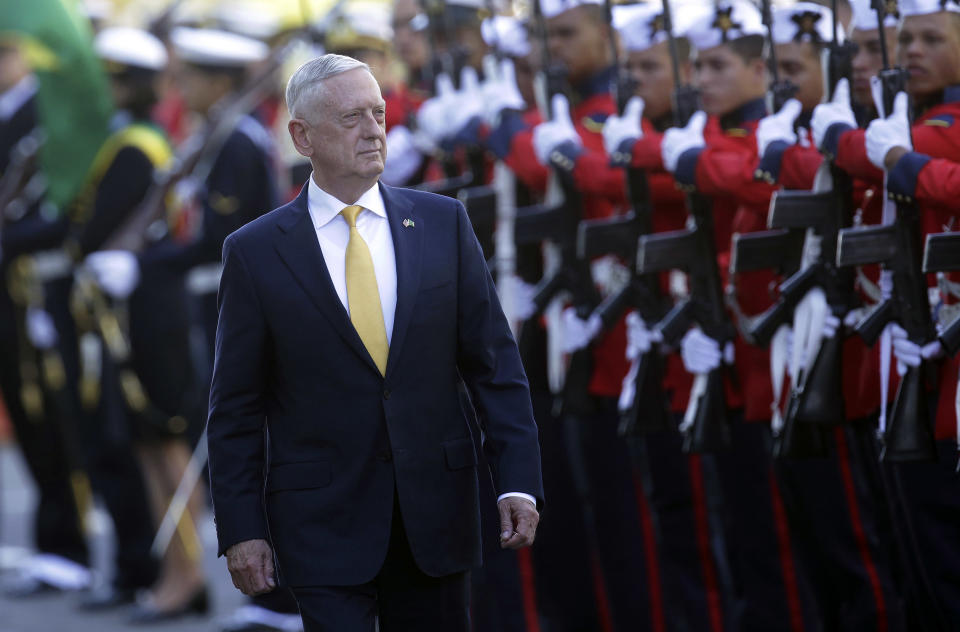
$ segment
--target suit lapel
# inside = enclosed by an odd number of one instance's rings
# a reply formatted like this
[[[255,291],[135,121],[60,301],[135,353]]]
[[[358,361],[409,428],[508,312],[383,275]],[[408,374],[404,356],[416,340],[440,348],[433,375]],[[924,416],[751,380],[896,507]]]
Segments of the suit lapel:
[[[409,324],[420,282],[420,272],[423,238],[425,227],[423,219],[409,199],[402,195],[396,189],[380,184],[394,245],[397,276],[397,301],[386,373],[388,377],[397,363]],[[405,220],[411,220],[412,224],[403,225]]]
[[[307,206],[307,184],[299,195],[285,210],[285,215],[277,221],[279,230],[275,243],[276,250],[299,284],[345,342],[375,370],[377,368],[349,319],[348,315],[336,292],[326,265]]]

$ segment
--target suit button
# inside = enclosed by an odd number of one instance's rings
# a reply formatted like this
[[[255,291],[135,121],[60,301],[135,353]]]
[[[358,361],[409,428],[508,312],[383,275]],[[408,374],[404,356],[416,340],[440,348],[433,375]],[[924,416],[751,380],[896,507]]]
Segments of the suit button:
[[[380,461],[384,463],[388,463],[392,460],[392,456],[390,452],[382,452],[377,454],[376,458]]]
[[[383,394],[383,398],[386,400],[390,398],[391,392],[389,389],[384,389]]]

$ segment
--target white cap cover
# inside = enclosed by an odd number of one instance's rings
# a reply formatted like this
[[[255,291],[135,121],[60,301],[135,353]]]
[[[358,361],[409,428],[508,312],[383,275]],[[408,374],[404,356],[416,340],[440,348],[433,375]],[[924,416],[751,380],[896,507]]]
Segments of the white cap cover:
[[[602,5],[603,0],[532,0],[539,2],[541,11],[545,18],[552,18],[579,6],[588,5]]]
[[[126,66],[156,71],[162,70],[167,64],[168,56],[166,49],[159,39],[145,30],[128,27],[113,27],[104,29],[97,34],[94,43],[95,51],[101,59]]]
[[[719,2],[714,11],[699,19],[689,30],[687,36],[693,46],[698,49],[708,49],[739,38],[751,35],[766,35],[766,29],[763,24],[760,12],[749,0],[731,0]]]
[[[872,0],[851,0],[852,15],[852,19],[850,23],[850,30],[856,29],[866,31],[878,29],[877,15],[873,7]],[[899,14],[899,10],[896,12],[889,12],[885,15],[884,24],[885,27],[896,27]],[[895,3],[891,3],[893,8],[896,9]]]
[[[904,17],[937,13],[942,11],[953,12],[960,12],[960,2],[957,0],[899,0],[900,17]]]
[[[789,6],[775,7],[772,11],[772,33],[774,43],[781,44],[796,41],[830,42],[833,38],[832,27],[833,20],[831,12],[824,6],[808,2],[800,2]],[[838,31],[838,35],[842,40],[842,31]]]
[[[526,29],[522,22],[516,18],[508,16],[498,15],[484,20],[481,25],[483,37],[487,45],[496,47],[502,53],[512,57],[524,57],[530,54],[531,48]]]
[[[613,7],[613,25],[618,31],[626,51],[642,51],[668,39],[663,18],[662,6],[655,3],[629,5],[617,5]],[[687,2],[673,5],[672,9],[673,33],[675,37],[685,37],[691,26],[711,13],[709,6],[694,2]]]
[[[221,30],[178,27],[171,31],[171,41],[178,57],[182,60],[196,65],[241,68],[251,63],[264,60],[269,54],[269,46],[255,39]]]

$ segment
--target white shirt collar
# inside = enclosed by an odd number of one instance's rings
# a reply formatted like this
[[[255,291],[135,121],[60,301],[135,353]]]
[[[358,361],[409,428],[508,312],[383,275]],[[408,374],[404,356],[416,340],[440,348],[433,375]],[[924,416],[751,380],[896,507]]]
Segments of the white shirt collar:
[[[311,173],[309,180],[307,205],[311,218],[316,229],[320,229],[334,219],[348,204],[338,199],[318,186]],[[354,203],[386,219],[385,205],[378,184],[374,184]]]
[[[21,108],[23,104],[36,93],[37,87],[37,79],[32,75],[28,75],[0,95],[0,121],[7,121]]]

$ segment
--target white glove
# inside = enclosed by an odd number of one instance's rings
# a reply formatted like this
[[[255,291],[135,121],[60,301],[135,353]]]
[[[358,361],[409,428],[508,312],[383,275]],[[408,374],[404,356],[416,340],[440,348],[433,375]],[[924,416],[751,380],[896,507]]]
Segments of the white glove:
[[[866,149],[869,160],[878,168],[885,169],[885,159],[889,151],[896,147],[901,147],[911,150],[912,146],[908,113],[908,95],[904,92],[899,92],[894,99],[893,113],[885,119],[877,118],[869,124],[865,136]]]
[[[687,125],[683,128],[671,128],[666,131],[661,142],[661,152],[665,169],[672,173],[676,170],[678,160],[683,153],[690,149],[701,147],[705,145],[703,130],[707,121],[707,115],[702,111],[697,111],[690,119]]]
[[[405,125],[395,125],[386,135],[387,150],[384,171],[381,177],[385,184],[399,186],[407,183],[416,172],[422,163],[423,155],[417,146],[414,136]]]
[[[515,75],[515,67],[513,61],[509,59],[505,59],[497,63],[496,58],[492,56],[488,56],[484,59],[485,79],[480,89],[483,109],[483,115],[489,126],[495,126],[504,110],[511,110],[524,111],[527,106],[518,88]]]
[[[553,95],[552,103],[553,118],[549,121],[540,124],[534,128],[533,139],[534,148],[538,161],[544,165],[549,165],[549,156],[558,146],[568,141],[572,142],[578,147],[582,146],[582,142],[573,124],[570,114],[568,100],[563,94]]]
[[[817,149],[822,149],[825,136],[827,131],[833,124],[840,123],[846,124],[853,128],[857,127],[856,119],[850,104],[849,82],[845,78],[838,81],[835,90],[833,99],[828,103],[819,104],[814,109],[811,120],[811,129]]]
[[[698,328],[692,328],[685,335],[681,343],[681,357],[685,368],[689,373],[696,374],[707,373],[719,367],[722,361],[732,365],[734,358],[733,344],[729,341],[721,352],[718,342],[706,335]]]
[[[127,299],[138,284],[140,279],[139,263],[136,255],[128,251],[120,250],[110,250],[91,253],[86,258],[84,263],[92,272],[98,284],[107,294],[116,299]]]
[[[891,330],[893,351],[897,361],[897,371],[901,376],[905,374],[908,367],[918,367],[922,360],[928,360],[940,357],[945,353],[938,339],[923,345],[919,345],[909,340],[907,332],[897,323],[891,323]]]
[[[831,313],[827,313],[824,320],[822,331],[822,335],[824,339],[829,339],[835,337],[842,323],[838,317]]]
[[[417,126],[419,131],[426,136],[433,145],[439,145],[448,133],[449,123],[447,116],[453,102],[456,98],[454,85],[450,77],[445,73],[441,73],[436,77],[435,96],[428,99],[422,104],[417,113]]]
[[[522,321],[529,319],[534,313],[536,308],[533,300],[536,292],[535,286],[527,283],[515,275],[510,275],[503,279],[503,293],[510,296],[510,302],[513,312],[510,317]]]
[[[460,89],[454,92],[448,103],[446,115],[448,123],[445,138],[449,138],[464,128],[473,118],[482,116],[484,108],[479,79],[475,69],[468,66],[462,69],[460,79]]]
[[[792,145],[798,142],[797,134],[794,130],[794,125],[802,110],[802,105],[796,98],[790,98],[777,113],[764,117],[758,124],[756,135],[756,139],[758,150],[758,156],[762,158],[770,144],[776,141],[782,141]]]
[[[26,326],[27,336],[33,347],[40,350],[47,350],[53,348],[58,340],[58,333],[51,315],[43,309],[30,307],[26,312]]]
[[[661,341],[662,339],[660,332],[649,329],[644,322],[640,315],[637,312],[633,311],[626,315],[627,337],[626,358],[631,361],[635,360],[642,355],[650,351],[653,344]]]
[[[608,117],[605,122],[602,131],[604,148],[608,156],[613,155],[624,141],[631,139],[638,139],[643,136],[641,120],[645,104],[642,98],[634,95],[627,103],[622,117],[615,114]]]
[[[562,340],[564,353],[572,353],[584,348],[589,344],[601,329],[602,323],[598,315],[592,315],[587,321],[580,318],[573,307],[567,307],[562,313]]]

